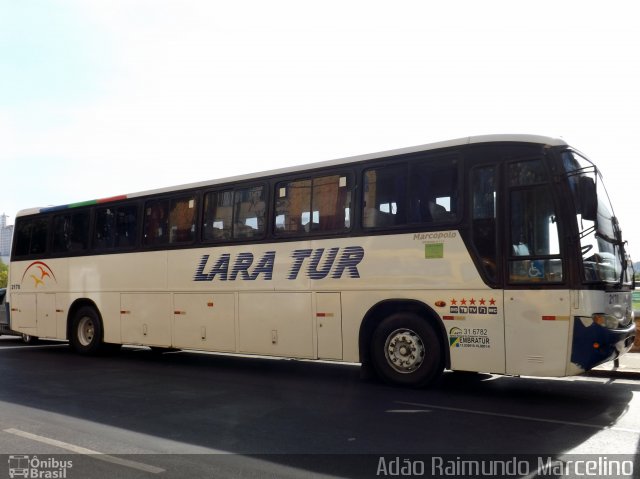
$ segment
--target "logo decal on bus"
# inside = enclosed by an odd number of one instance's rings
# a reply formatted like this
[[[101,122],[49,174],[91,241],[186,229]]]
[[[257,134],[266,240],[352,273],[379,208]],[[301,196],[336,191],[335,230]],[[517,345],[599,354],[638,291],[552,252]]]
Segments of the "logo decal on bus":
[[[490,340],[487,329],[483,328],[466,328],[462,329],[458,327],[452,327],[449,332],[449,340],[451,348],[478,348],[483,349],[490,348]]]
[[[51,268],[45,263],[41,261],[35,261],[26,268],[21,280],[21,285],[23,284],[26,276],[28,275],[34,282],[34,287],[37,288],[41,285],[44,286],[53,279],[57,284],[57,280]]]
[[[327,249],[323,248],[294,250],[290,255],[292,262],[287,277],[288,281],[297,279],[302,269],[306,277],[313,280],[319,280],[329,277],[333,279],[341,279],[345,274],[350,278],[356,279],[360,277],[358,265],[364,257],[364,249],[358,245],[343,248],[337,247]],[[193,281],[212,281],[216,278],[220,281],[233,281],[237,279],[252,281],[261,278],[265,280],[272,280],[276,256],[276,251],[266,251],[257,261],[252,252],[240,253],[233,258],[230,253],[224,253],[215,259],[207,254],[202,255],[193,277]]]
[[[469,299],[464,298],[460,299],[452,298],[449,310],[450,314],[470,314],[491,315],[498,314],[498,308],[496,305],[496,300],[492,297],[488,301],[483,297],[478,300],[473,297]]]

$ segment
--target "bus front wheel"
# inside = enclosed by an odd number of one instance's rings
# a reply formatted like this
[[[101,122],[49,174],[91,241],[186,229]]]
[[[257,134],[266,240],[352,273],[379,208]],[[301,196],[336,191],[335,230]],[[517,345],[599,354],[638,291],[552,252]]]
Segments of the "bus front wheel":
[[[100,316],[95,309],[89,306],[82,306],[76,313],[73,320],[70,337],[71,346],[77,352],[81,354],[96,354],[100,352],[102,348],[102,324]]]
[[[413,313],[396,313],[385,318],[377,327],[374,332],[371,345],[371,355],[373,364],[378,376],[387,382],[412,387],[424,387],[434,382],[441,374],[444,368],[444,363],[442,346],[432,326],[422,317]]]

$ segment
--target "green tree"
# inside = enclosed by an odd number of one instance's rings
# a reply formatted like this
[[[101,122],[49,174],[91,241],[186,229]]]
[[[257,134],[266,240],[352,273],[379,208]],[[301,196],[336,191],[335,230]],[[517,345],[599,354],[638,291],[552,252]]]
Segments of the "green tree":
[[[5,288],[7,287],[8,277],[8,266],[1,261],[3,260],[0,260],[0,288]]]

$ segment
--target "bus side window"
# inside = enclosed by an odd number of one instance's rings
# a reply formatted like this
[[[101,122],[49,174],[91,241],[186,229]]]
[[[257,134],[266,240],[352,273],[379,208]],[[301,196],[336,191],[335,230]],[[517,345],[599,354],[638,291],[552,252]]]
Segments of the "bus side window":
[[[351,189],[348,183],[348,177],[339,175],[333,175],[313,178],[312,193],[312,202],[311,209],[313,212],[313,222],[312,227],[313,231],[331,232],[334,231],[343,231],[349,227],[350,215]]]
[[[138,228],[137,230],[138,223],[137,218],[138,214],[138,210],[136,205],[117,207],[116,220],[116,232],[115,247],[122,248],[134,247],[136,243]]]
[[[410,168],[410,189],[409,193],[410,203],[410,223],[450,222],[457,220],[458,167],[455,158],[444,158],[440,157],[412,164]]]
[[[279,183],[276,188],[275,221],[275,231],[279,234],[303,234],[310,231],[312,218],[310,209],[311,205],[311,180],[299,180],[286,183]]]
[[[40,255],[46,253],[47,248],[47,244],[48,222],[46,218],[42,219],[36,219],[33,223],[33,227],[31,233],[31,240],[30,249],[29,253],[33,255],[36,254]]]
[[[259,237],[263,234],[264,230],[265,205],[264,190],[264,186],[253,186],[248,188],[236,189],[234,197],[234,206],[233,211],[234,219],[233,235],[234,239],[243,239]]]
[[[186,196],[188,197],[175,198],[171,200],[169,219],[169,243],[171,244],[192,242],[195,238],[196,204],[196,200],[194,196]]]
[[[89,232],[89,211],[55,216],[53,220],[53,253],[76,252],[86,250],[88,246]]]
[[[248,239],[260,237],[264,234],[266,209],[265,196],[265,189],[263,185],[238,188],[234,190],[216,191],[205,194],[204,203],[203,240],[208,241],[226,241],[234,239]]]
[[[137,235],[137,205],[128,205],[126,206],[113,206],[96,209],[95,218],[95,225],[93,243],[93,247],[99,250],[104,249],[123,249],[135,246]]]
[[[407,222],[406,215],[407,177],[408,173],[406,164],[401,164],[366,170],[364,174],[363,226],[367,228],[384,227],[403,225]]]
[[[207,193],[204,197],[204,208],[203,239],[206,241],[212,241],[227,240],[231,239],[232,231],[233,203],[233,191],[228,190],[226,191],[219,191]]]
[[[473,241],[483,269],[488,278],[494,282],[498,280],[497,255],[497,232],[496,228],[497,208],[497,191],[496,170],[495,166],[474,168],[471,173],[472,197],[472,211]]]
[[[48,226],[48,222],[47,218],[19,218],[16,223],[15,234],[15,249],[13,256],[17,257],[33,255],[43,255],[46,251]]]
[[[114,246],[115,233],[114,229],[115,217],[115,209],[112,207],[96,209],[94,237],[93,244],[96,249],[108,249]]]
[[[30,241],[32,225],[32,221],[25,218],[17,218],[14,233],[14,239],[13,256],[18,257],[25,256],[29,254]]]
[[[169,233],[169,200],[155,200],[146,202],[145,206],[144,229],[144,238],[143,240],[145,245],[160,245],[168,243]]]
[[[327,233],[344,231],[350,227],[351,215],[351,188],[349,184],[349,178],[345,175],[336,174],[278,184],[276,189],[275,220],[275,230],[277,234],[298,234],[303,235],[313,232],[320,232]]]

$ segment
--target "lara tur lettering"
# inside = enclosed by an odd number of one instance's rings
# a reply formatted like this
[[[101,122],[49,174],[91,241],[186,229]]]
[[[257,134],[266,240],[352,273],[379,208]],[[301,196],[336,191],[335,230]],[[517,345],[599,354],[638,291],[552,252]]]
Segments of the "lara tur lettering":
[[[325,278],[338,279],[345,277],[356,279],[360,278],[358,267],[364,257],[364,249],[359,246],[306,249],[297,249],[290,254],[291,262],[287,277],[288,280],[296,280],[301,273],[307,278],[313,280],[321,280]],[[259,279],[272,280],[274,272],[276,257],[276,251],[267,251],[257,258],[250,252],[243,252],[234,256],[230,253],[223,253],[216,257],[209,254],[202,255],[194,273],[193,281],[233,281],[237,280],[252,281]]]

